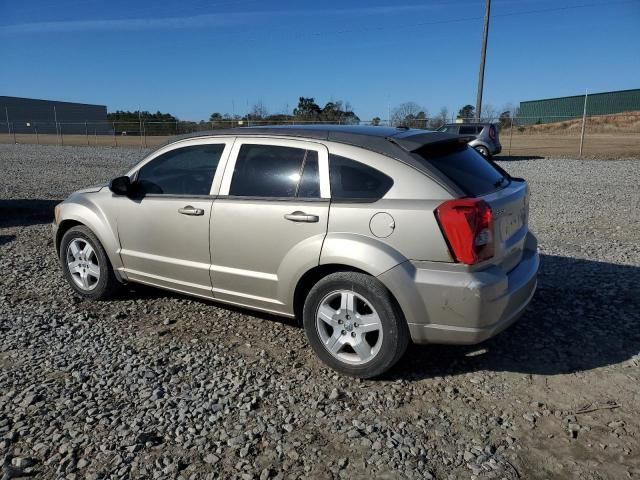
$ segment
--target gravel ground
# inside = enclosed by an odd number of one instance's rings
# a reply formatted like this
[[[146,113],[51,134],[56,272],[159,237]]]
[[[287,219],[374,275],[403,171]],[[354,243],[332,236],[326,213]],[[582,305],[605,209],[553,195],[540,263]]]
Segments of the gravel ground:
[[[359,381],[339,376],[322,366],[306,345],[303,331],[288,320],[223,307],[150,288],[133,287],[111,302],[88,302],[75,297],[62,278],[52,248],[49,225],[53,205],[73,190],[116,176],[144,154],[140,150],[0,145],[0,460],[3,477],[34,476],[41,478],[390,478],[603,479],[640,478],[640,190],[640,161],[513,160],[500,163],[514,175],[526,177],[532,186],[531,225],[539,237],[542,260],[539,291],[523,319],[501,335],[478,346],[414,346],[391,373],[379,381]]]

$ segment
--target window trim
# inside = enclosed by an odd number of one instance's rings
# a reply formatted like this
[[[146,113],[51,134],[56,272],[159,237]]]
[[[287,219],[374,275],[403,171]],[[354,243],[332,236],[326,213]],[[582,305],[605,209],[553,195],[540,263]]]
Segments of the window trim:
[[[125,174],[130,177],[132,182],[137,180],[138,172],[145,166],[166,153],[179,149],[196,146],[223,144],[225,145],[213,178],[209,193],[204,195],[180,194],[145,194],[143,198],[209,198],[216,197],[220,189],[224,171],[234,144],[236,137],[223,137],[195,138],[170,144],[153,152]]]
[[[311,201],[326,200],[330,199],[328,148],[322,144],[309,141],[261,137],[254,138],[237,138],[233,145],[230,155],[225,167],[219,192],[219,197],[230,199],[276,200],[279,201]],[[237,196],[229,195],[230,188],[235,166],[240,150],[243,145],[256,145],[277,146],[295,148],[305,150],[312,150],[317,152],[320,184],[320,198],[281,197]]]

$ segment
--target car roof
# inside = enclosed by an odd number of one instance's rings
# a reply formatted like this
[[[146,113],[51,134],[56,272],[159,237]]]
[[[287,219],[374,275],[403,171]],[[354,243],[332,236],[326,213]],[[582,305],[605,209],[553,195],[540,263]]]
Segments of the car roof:
[[[187,139],[211,136],[271,136],[294,137],[330,141],[347,144],[363,148],[406,161],[407,154],[425,146],[453,142],[463,142],[465,137],[448,133],[398,127],[347,125],[292,125],[241,127],[226,129],[205,131],[174,137],[169,143]]]

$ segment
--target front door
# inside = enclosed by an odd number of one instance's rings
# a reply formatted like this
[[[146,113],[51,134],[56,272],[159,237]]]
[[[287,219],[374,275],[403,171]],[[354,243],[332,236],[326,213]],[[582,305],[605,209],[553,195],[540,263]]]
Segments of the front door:
[[[210,143],[199,143],[173,148],[160,154],[143,165],[136,173],[134,184],[135,194],[130,197],[119,197],[117,228],[121,246],[120,253],[126,276],[132,280],[207,297],[212,297],[210,274],[211,261],[209,240],[210,222],[213,201],[212,190],[213,181],[220,162],[230,150],[232,141],[209,140]]]
[[[213,205],[212,222],[212,277],[214,297],[227,302],[254,307],[281,313],[292,313],[291,299],[294,282],[305,270],[318,264],[322,245],[326,232],[329,208],[328,152],[325,146],[312,142],[278,139],[244,139],[238,138],[231,153],[219,195]]]

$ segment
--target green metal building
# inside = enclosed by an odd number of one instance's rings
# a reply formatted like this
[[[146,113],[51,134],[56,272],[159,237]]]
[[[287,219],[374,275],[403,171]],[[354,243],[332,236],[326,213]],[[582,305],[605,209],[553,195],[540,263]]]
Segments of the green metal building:
[[[548,123],[562,121],[582,116],[585,99],[585,95],[571,96],[521,102],[517,117],[520,124]],[[640,89],[633,89],[591,94],[587,94],[587,115],[603,115],[634,111],[640,111]]]

